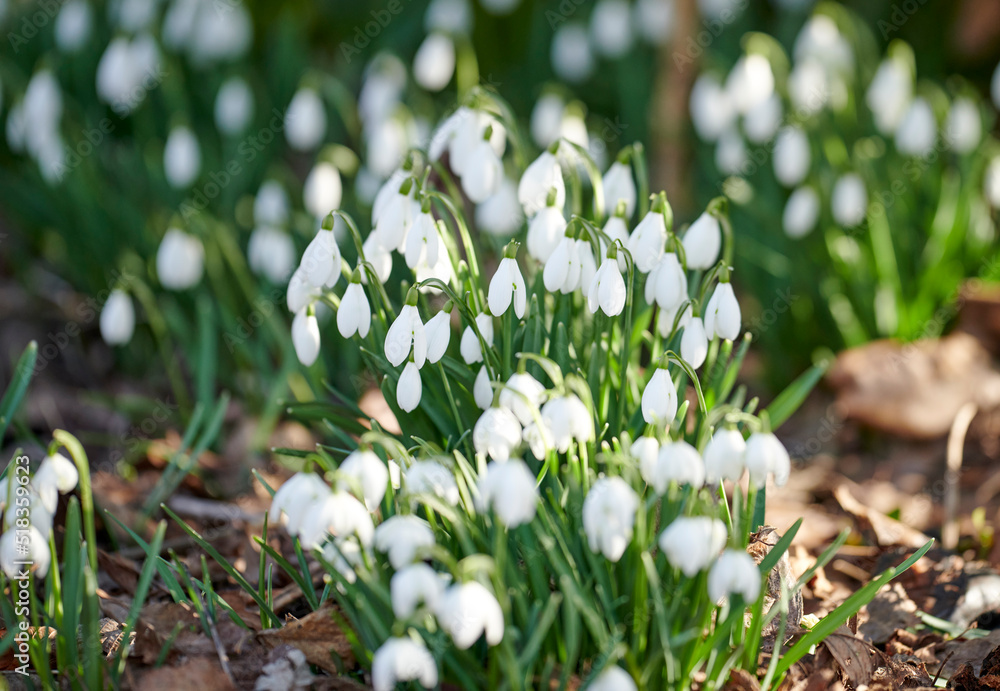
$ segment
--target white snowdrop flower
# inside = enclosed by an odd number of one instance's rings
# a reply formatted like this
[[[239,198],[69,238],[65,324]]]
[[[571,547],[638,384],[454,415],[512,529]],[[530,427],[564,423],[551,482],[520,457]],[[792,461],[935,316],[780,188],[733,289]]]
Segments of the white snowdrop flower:
[[[491,234],[504,237],[514,235],[524,222],[524,214],[517,197],[517,184],[505,176],[500,182],[496,192],[477,206],[475,212],[476,227]]]
[[[558,291],[566,295],[579,287],[581,279],[581,267],[577,242],[574,238],[564,235],[547,260],[543,272],[543,280],[546,290],[553,292]]]
[[[162,78],[160,70],[160,56],[156,41],[149,34],[141,34],[131,41],[123,36],[113,39],[102,55],[96,74],[96,91],[103,101],[109,104],[118,116],[125,117],[141,104],[150,87]]]
[[[769,98],[774,93],[775,81],[773,71],[767,58],[759,54],[749,54],[740,57],[729,74],[726,81],[726,90],[737,110],[744,114],[749,112]]]
[[[718,519],[705,516],[678,517],[661,533],[658,543],[668,562],[690,579],[713,563],[725,546],[728,537],[725,525]]]
[[[452,471],[436,461],[417,461],[404,471],[403,478],[403,486],[409,495],[424,495],[435,496],[451,506],[457,505],[460,497],[458,488]]]
[[[641,399],[641,406],[643,417],[647,424],[670,425],[676,415],[678,404],[678,398],[676,388],[668,370],[662,367],[657,367],[643,391]]]
[[[632,256],[636,270],[642,273],[648,273],[657,265],[664,254],[667,235],[665,216],[660,210],[650,210],[632,232],[626,246]]]
[[[438,253],[437,262],[433,265],[429,265],[424,261],[415,268],[415,276],[417,284],[433,278],[447,285],[453,283],[455,276],[450,256],[447,251]],[[432,285],[424,285],[419,288],[419,292],[434,295],[441,294],[441,289]],[[439,245],[444,243],[439,232]]]
[[[340,251],[333,230],[321,227],[304,252],[299,267],[304,271],[305,277],[311,286],[318,288],[335,286],[342,272]]]
[[[321,293],[320,289],[311,285],[306,277],[305,271],[300,267],[293,272],[289,282],[286,297],[286,302],[288,310],[293,313],[298,312],[314,301]]]
[[[300,362],[307,367],[312,365],[317,359],[321,343],[319,327],[315,312],[309,307],[305,307],[298,312],[293,319],[291,333],[293,343],[296,354]]]
[[[447,585],[446,576],[437,573],[425,563],[418,562],[406,566],[396,572],[390,580],[390,595],[393,612],[397,619],[407,620],[421,607],[434,611]]]
[[[371,320],[371,309],[368,299],[360,282],[360,272],[357,272],[356,280],[352,279],[341,299],[340,306],[337,312],[337,326],[342,338],[351,338],[356,332],[362,339],[367,336],[370,328]]]
[[[450,149],[450,144],[464,119],[471,116],[472,110],[465,106],[460,106],[454,111],[441,121],[433,132],[427,145],[428,156],[432,162],[440,159],[444,153]]]
[[[691,224],[684,234],[682,242],[684,246],[687,269],[710,269],[718,260],[722,245],[722,233],[720,220],[712,213],[705,211]]]
[[[286,280],[295,268],[295,250],[294,243],[290,235],[284,231],[274,227],[265,225],[256,227],[250,236],[247,253],[249,266],[254,273],[264,276],[273,283],[280,284]]]
[[[590,150],[590,139],[585,120],[585,106],[575,101],[565,107],[560,124],[559,135],[562,139],[585,149]],[[564,165],[578,163],[578,153],[571,148],[565,147],[559,151]],[[591,150],[590,155],[594,156],[596,152]],[[602,164],[598,164],[599,169]]]
[[[172,227],[166,233],[158,249],[156,260],[156,268],[161,285],[169,290],[185,290],[197,284],[202,278],[204,259],[204,249],[199,238]]]
[[[495,596],[486,588],[477,581],[449,586],[439,601],[436,613],[440,627],[450,635],[456,647],[461,650],[469,649],[483,634],[489,646],[499,645],[504,635],[504,622],[502,610]]]
[[[936,139],[937,131],[937,125],[933,111],[927,100],[922,97],[917,97],[909,105],[895,133],[895,142],[897,150],[905,155],[914,156],[924,156],[932,150]]]
[[[401,248],[405,250],[405,242],[412,224],[421,212],[421,206],[413,197],[415,189],[412,179],[407,179],[385,205],[379,215],[373,231],[384,248],[392,250]]]
[[[378,282],[384,284],[390,277],[393,264],[393,260],[391,251],[383,247],[379,241],[376,233],[370,233],[362,245],[362,250],[366,261],[371,264]],[[361,273],[361,278],[362,284],[368,285],[368,271],[363,269]]]
[[[471,201],[476,204],[484,202],[496,193],[504,179],[502,162],[489,141],[484,139],[479,141],[471,153],[461,180],[463,189]]]
[[[783,117],[783,111],[780,97],[774,92],[771,96],[747,112],[743,121],[743,127],[749,141],[758,144],[763,144],[771,140],[779,128]]]
[[[479,0],[482,7],[489,13],[497,16],[501,16],[509,14],[515,10],[520,4],[521,0]]]
[[[406,152],[406,148],[411,136],[408,132],[404,122],[394,116],[371,124],[365,134],[365,139],[367,155],[366,164],[373,173],[380,177],[388,176],[400,163]]]
[[[426,334],[416,306],[414,293],[412,299],[415,304],[409,304],[411,300],[410,296],[387,332],[384,345],[384,350],[387,360],[395,367],[403,363],[410,353],[412,345],[414,361],[417,369],[421,368],[425,362],[427,350]]]
[[[625,201],[625,218],[631,218],[636,206],[637,192],[630,165],[626,162],[616,160],[605,173],[602,181],[607,209],[616,209],[621,201]],[[620,0],[609,0],[614,3]]]
[[[253,210],[254,222],[259,225],[283,226],[287,223],[289,214],[289,204],[288,197],[280,182],[272,179],[262,183],[254,199]]]
[[[361,545],[366,547],[372,544],[375,528],[368,510],[363,503],[349,493],[337,490],[328,492],[311,505],[309,510],[302,519],[299,529],[299,537],[303,547],[310,549],[318,548],[331,536],[341,539],[356,537]]]
[[[454,44],[447,34],[432,31],[426,38],[418,49],[413,62],[413,71],[416,82],[427,91],[436,92],[442,90],[450,82],[455,70],[456,57]]]
[[[645,457],[640,464],[640,473],[648,485],[659,495],[665,494],[670,482],[675,482],[679,485],[687,484],[696,489],[701,488],[704,484],[705,473],[703,460],[694,447],[682,440],[665,443],[655,457],[648,461]]]
[[[412,269],[421,263],[432,265],[437,264],[439,248],[437,227],[433,216],[427,211],[423,211],[417,214],[406,236],[405,247],[405,260],[408,266]]]
[[[500,406],[509,410],[522,425],[527,426],[536,421],[545,392],[544,386],[528,373],[514,373],[509,378],[504,386],[500,389],[499,400]],[[502,460],[491,454],[489,454],[496,460]]]
[[[945,139],[954,150],[960,153],[969,153],[977,148],[982,138],[982,116],[978,105],[973,99],[966,97],[959,97],[951,104],[945,125]]]
[[[616,258],[605,258],[590,284],[587,296],[588,309],[592,313],[596,313],[598,309],[603,310],[607,316],[612,317],[619,315],[623,310],[627,296],[627,289]]]
[[[292,148],[301,151],[308,151],[316,148],[322,141],[326,133],[327,119],[324,103],[316,90],[306,87],[301,87],[294,95],[285,113],[284,120],[285,137]]]
[[[515,248],[505,254],[491,280],[488,292],[488,304],[490,312],[497,317],[504,315],[513,304],[514,313],[518,319],[523,318],[525,313],[527,292],[525,282],[515,257],[506,255],[507,253],[516,252]]]
[[[32,570],[38,578],[43,578],[47,574],[51,559],[47,537],[34,525],[30,525],[27,529],[27,535],[11,529],[6,530],[0,538],[0,566],[9,579],[14,579],[24,567],[25,562],[29,562]],[[27,536],[27,546],[23,541]]]
[[[659,451],[659,444],[654,437],[646,436],[641,436],[631,444],[629,451],[630,456],[637,461],[640,470],[647,466],[655,466],[656,461]]]
[[[707,337],[711,339],[717,337],[733,341],[738,339],[741,329],[741,311],[730,282],[721,282],[716,287],[704,311],[704,325]]]
[[[365,503],[370,512],[375,512],[384,497],[389,479],[389,474],[386,464],[372,451],[368,449],[358,449],[348,455],[338,469],[342,473],[357,479],[361,487]],[[340,489],[349,490],[348,483],[341,483]]]
[[[593,251],[593,248],[589,241],[581,239],[576,239],[576,254],[579,260],[580,270],[580,279],[577,287],[581,288],[590,286],[596,274],[598,269]],[[621,272],[621,262],[622,256],[618,257],[619,269]]]
[[[708,592],[713,601],[718,602],[730,595],[741,595],[745,603],[755,603],[760,593],[761,583],[760,569],[748,553],[727,548],[719,557],[709,572],[708,581]]]
[[[654,45],[660,45],[669,40],[673,28],[675,11],[674,0],[638,0],[634,5],[634,16],[635,30],[644,40]]]
[[[427,348],[426,361],[432,363],[436,363],[444,356],[450,342],[451,332],[451,317],[450,312],[441,310],[424,325]]]
[[[854,66],[854,56],[851,46],[841,33],[833,18],[824,14],[813,14],[803,26],[795,40],[794,49],[795,62],[811,58],[843,72],[850,69]]]
[[[473,17],[472,8],[467,0],[432,0],[428,5],[424,18],[424,25],[427,32],[438,31],[454,34],[467,34],[471,32],[473,24]]]
[[[410,515],[396,515],[389,518],[375,528],[374,539],[374,548],[380,552],[386,553],[392,567],[398,570],[416,561],[426,548],[432,547],[435,543],[435,538],[433,532],[428,524],[420,518]]]
[[[746,445],[741,432],[735,429],[722,428],[716,431],[706,446],[703,456],[707,483],[716,484],[725,480],[736,482],[742,477],[745,467],[745,451]]]
[[[595,435],[593,418],[590,412],[577,396],[571,394],[552,398],[542,406],[541,413],[543,428],[535,427],[532,433],[538,435],[542,441],[546,442],[546,447],[554,448],[560,453],[565,453],[573,440],[582,444],[593,440]],[[525,434],[529,435],[526,427]]]
[[[867,212],[868,196],[864,182],[860,176],[855,173],[847,173],[838,178],[834,186],[831,197],[831,210],[835,221],[847,229],[858,225],[864,221]]]
[[[807,117],[819,112],[831,101],[833,85],[830,81],[835,77],[827,72],[826,64],[814,58],[805,58],[796,62],[788,76],[787,87],[793,111],[801,117]],[[836,83],[842,84],[838,77]]]
[[[565,203],[565,185],[558,159],[551,151],[545,150],[527,167],[518,184],[518,199],[524,209],[526,215],[530,218],[549,207],[548,200],[551,190],[555,189],[555,197],[553,206],[558,210],[562,209]]]
[[[314,504],[330,492],[330,488],[317,473],[307,472],[300,472],[292,476],[275,492],[269,514],[272,521],[277,516],[286,527],[289,534],[297,535],[304,519]]]
[[[636,691],[637,687],[632,677],[625,670],[618,666],[610,666],[605,668],[602,672],[585,687],[587,691]]]
[[[322,218],[332,211],[340,208],[342,197],[342,183],[340,173],[334,165],[326,162],[319,162],[311,170],[305,181],[303,191],[303,202],[306,210],[315,218]]]
[[[639,505],[639,497],[631,487],[621,477],[601,477],[593,485],[585,498],[582,511],[584,528],[591,551],[602,553],[611,563],[619,561],[632,538],[635,515]]]
[[[100,330],[103,340],[109,345],[125,345],[130,341],[133,334],[135,323],[135,314],[133,304],[128,294],[120,289],[115,289],[110,294],[102,308],[99,322]]]
[[[666,309],[672,309],[681,304],[688,296],[688,290],[687,277],[675,252],[669,252],[664,254],[660,262],[650,273],[646,285],[646,299],[649,304],[655,303]]]
[[[559,78],[570,83],[580,83],[589,78],[595,66],[594,56],[592,52],[587,31],[582,25],[570,23],[563,26],[556,30],[552,40],[550,53],[553,69]]]
[[[189,38],[187,47],[190,60],[196,65],[201,65],[239,58],[246,53],[252,41],[252,21],[249,12],[242,3],[230,3],[223,12],[216,8],[209,9],[209,3],[203,2]]]
[[[909,107],[913,89],[913,76],[904,61],[898,58],[886,58],[880,65],[866,92],[866,101],[875,118],[876,125],[883,134],[890,135],[896,131]]]
[[[548,451],[555,448],[551,432],[548,427],[546,422],[543,420],[542,424],[532,423],[524,427],[522,434],[522,439],[527,445],[533,455],[538,459],[544,459]]]
[[[532,111],[530,123],[530,130],[534,141],[541,148],[547,148],[558,139],[565,106],[562,97],[554,93],[545,93],[540,96]]]
[[[23,153],[26,146],[26,123],[23,102],[12,104],[8,112],[5,127],[5,134],[8,145],[13,152],[18,153]],[[0,102],[2,102],[2,97],[0,97]]]
[[[403,411],[408,413],[413,411],[419,404],[422,397],[422,383],[419,372],[419,368],[413,361],[409,361],[404,368],[397,382],[397,404]]]
[[[656,325],[657,331],[663,338],[667,338],[671,337],[673,332],[675,319],[677,319],[677,313],[680,308],[679,304],[677,307],[670,309],[660,309],[659,312]],[[690,321],[692,317],[692,305],[688,302],[678,320],[677,329],[683,329]]]
[[[469,324],[463,332],[460,344],[460,353],[465,363],[469,365],[483,361],[483,356],[481,344],[475,330]],[[494,334],[492,317],[484,312],[476,316],[476,325],[487,346],[492,345]]]
[[[356,569],[365,567],[362,547],[357,540],[349,538],[341,539],[335,538],[329,540],[322,546],[321,553],[323,559],[331,566],[350,584],[354,584],[357,579]],[[338,585],[338,590],[342,587]]]
[[[241,134],[251,122],[254,112],[254,96],[252,90],[245,80],[239,77],[231,77],[224,82],[218,92],[214,105],[214,119],[217,127],[224,135],[233,136]]]
[[[702,319],[694,316],[685,328],[680,344],[681,356],[692,368],[697,369],[703,364],[707,356],[708,348],[708,339]]]
[[[543,207],[529,222],[526,243],[529,255],[542,263],[546,263],[564,236],[567,224],[559,205]]]
[[[736,118],[736,111],[732,99],[715,76],[709,73],[705,73],[698,77],[692,89],[690,97],[690,111],[692,124],[701,139],[711,142],[717,140],[723,133],[731,128]]]
[[[482,506],[487,508],[492,507],[501,523],[509,530],[528,523],[534,519],[538,500],[538,492],[534,475],[522,459],[512,459],[505,462],[494,461],[488,464],[485,475],[480,478],[478,485],[479,496]]]
[[[399,103],[407,82],[407,67],[399,58],[386,51],[381,51],[369,62],[364,71],[362,87],[358,99],[358,113],[363,123],[374,123],[387,119]]]
[[[42,504],[48,513],[54,514],[57,508],[58,494],[64,494],[71,491],[76,487],[79,480],[79,476],[76,466],[63,455],[57,453],[48,456],[43,460],[31,481],[32,488],[37,494]]]
[[[733,128],[723,133],[719,138],[716,144],[715,155],[715,164],[717,169],[725,175],[730,176],[739,175],[743,170],[748,160],[748,154],[743,137],[737,129]]]
[[[625,0],[601,0],[595,6],[590,18],[590,31],[596,51],[604,56],[612,59],[620,57],[628,52],[631,48],[634,40],[632,30],[630,6]]]
[[[759,488],[765,486],[768,473],[772,475],[776,486],[782,486],[787,482],[790,471],[790,459],[788,451],[773,433],[756,432],[750,435],[746,442],[745,459],[751,482]]]
[[[22,103],[24,121],[27,126],[25,134],[29,151],[37,155],[38,150],[43,144],[42,140],[50,138],[52,132],[58,130],[63,111],[62,91],[57,80],[50,70],[44,68],[34,73],[26,88]]]
[[[490,145],[498,158],[503,155],[506,145],[506,131],[500,122],[491,114],[483,111],[473,110],[467,110],[466,116],[457,124],[455,133],[449,144],[449,164],[453,171],[463,176],[468,172],[469,166],[477,164],[475,158],[476,150],[488,133]]]
[[[803,186],[794,190],[787,201],[782,217],[782,225],[787,236],[794,239],[803,237],[813,230],[819,218],[820,206],[820,199],[813,187]]]
[[[190,186],[198,176],[201,165],[200,147],[194,134],[187,126],[177,126],[172,129],[167,139],[164,151],[164,170],[167,180],[172,187],[180,189]]]
[[[91,5],[85,0],[69,0],[57,14],[54,30],[56,44],[63,53],[74,53],[84,46],[91,34],[93,19]]]
[[[438,672],[434,658],[425,646],[409,638],[395,637],[389,639],[375,652],[372,662],[372,683],[374,691],[391,691],[397,688],[399,684],[411,681],[417,681],[426,689],[435,688],[438,683]]]
[[[474,399],[477,406],[482,410],[488,409],[492,404],[494,393],[486,366],[484,364],[480,369],[474,382],[473,391]]]
[[[627,247],[629,236],[629,232],[624,218],[616,214],[608,218],[602,231],[611,241],[613,245],[616,240],[620,242],[622,247]],[[623,272],[627,271],[627,260],[624,253],[620,253],[618,257],[619,270]],[[608,243],[601,237],[600,244],[601,256],[605,255],[608,249]]]
[[[511,456],[512,451],[520,444],[522,431],[521,425],[513,413],[504,407],[488,407],[479,418],[473,430],[472,441],[477,454],[488,456],[498,462],[506,462]]]
[[[777,181],[786,187],[794,187],[800,184],[808,174],[811,163],[810,145],[807,134],[800,128],[793,126],[789,126],[782,129],[778,134],[775,141],[773,157],[773,167]]]
[[[1000,156],[996,156],[990,161],[984,176],[984,193],[991,205],[995,208],[1000,208]]]

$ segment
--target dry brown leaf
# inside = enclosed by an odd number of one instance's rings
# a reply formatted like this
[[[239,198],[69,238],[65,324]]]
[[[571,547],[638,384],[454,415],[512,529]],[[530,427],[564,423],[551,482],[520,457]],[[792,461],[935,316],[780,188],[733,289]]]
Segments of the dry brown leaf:
[[[302,651],[309,662],[332,674],[336,674],[353,667],[355,663],[354,655],[348,640],[334,619],[332,606],[325,605],[301,619],[291,621],[281,628],[265,630],[259,634],[259,639],[272,648],[282,644],[287,644]]]
[[[880,645],[888,641],[898,630],[918,626],[922,621],[916,616],[917,606],[909,597],[903,588],[897,581],[883,587],[861,611],[868,618],[859,627],[859,632],[866,641]]]
[[[189,691],[193,689],[206,689],[219,690],[236,689],[225,673],[217,658],[204,656],[186,658],[180,665],[146,669],[137,672],[133,670],[135,681],[133,688],[146,690],[169,691]]]
[[[870,644],[854,636],[848,628],[843,626],[825,639],[823,643],[837,662],[849,681],[851,686],[856,689],[863,685],[868,685],[880,663],[879,654]]]
[[[846,480],[834,490],[834,495],[841,507],[859,521],[859,527],[862,532],[871,532],[878,544],[883,547],[898,546],[918,548],[927,543],[931,538],[903,523],[870,508],[860,502],[854,497],[850,488],[851,483]]]

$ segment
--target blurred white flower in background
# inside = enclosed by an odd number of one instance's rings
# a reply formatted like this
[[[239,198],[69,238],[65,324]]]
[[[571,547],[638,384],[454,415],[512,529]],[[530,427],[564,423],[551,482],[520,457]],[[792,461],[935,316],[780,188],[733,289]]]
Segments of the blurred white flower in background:
[[[868,196],[864,181],[857,173],[848,173],[841,176],[834,185],[831,197],[831,210],[835,221],[842,226],[848,228],[856,226],[864,220],[867,213]]]
[[[634,14],[633,19],[636,32],[649,43],[659,45],[670,39],[674,21],[675,5],[674,0],[637,0],[633,7]]]
[[[169,228],[158,249],[156,260],[156,269],[161,285],[169,290],[178,291],[187,289],[197,284],[202,277],[204,261],[204,249],[200,239],[177,228]]]
[[[323,218],[332,211],[340,208],[342,197],[342,185],[340,173],[332,163],[320,162],[315,165],[306,178],[303,189],[303,202],[306,209],[314,218]]]
[[[596,51],[603,56],[614,59],[620,57],[629,51],[633,44],[632,21],[629,3],[624,0],[600,0],[595,6],[590,18],[590,30]]]
[[[473,23],[473,16],[472,9],[468,0],[430,0],[424,18],[425,29],[429,32],[438,31],[455,34],[467,34],[472,31]]]
[[[996,209],[1000,209],[1000,156],[994,156],[991,160],[987,168],[984,178],[984,193],[992,206]]]
[[[632,677],[625,670],[618,666],[608,666],[595,678],[585,687],[587,691],[636,691],[637,687]]]
[[[398,570],[416,561],[423,548],[432,547],[435,543],[434,534],[429,525],[421,519],[412,515],[400,515],[396,514],[387,519],[375,528],[374,539],[374,546],[376,550],[387,554],[391,566]]]
[[[366,506],[370,512],[376,511],[385,495],[389,480],[389,474],[387,466],[371,449],[357,449],[349,454],[338,468],[339,472],[356,479],[360,484]],[[341,483],[340,488],[344,490],[350,490],[348,483]]]
[[[411,638],[396,637],[389,639],[375,651],[372,661],[372,683],[374,691],[391,691],[397,688],[400,683],[411,681],[417,681],[425,688],[429,689],[438,686],[438,672],[434,658],[424,645]]]
[[[475,220],[477,228],[498,236],[504,237],[514,235],[524,222],[524,215],[517,196],[517,183],[505,176],[500,183],[496,192],[477,206],[475,212]]]
[[[933,111],[927,100],[921,97],[917,97],[911,102],[898,127],[895,134],[895,142],[897,150],[906,155],[913,156],[926,156],[934,146],[937,133],[937,125]]]
[[[585,81],[592,73],[595,66],[595,62],[587,31],[582,25],[570,23],[564,25],[557,29],[553,37],[551,47],[551,58],[553,69],[558,77],[570,83],[579,83]]]
[[[449,36],[440,32],[432,32],[424,40],[416,52],[413,63],[414,80],[426,90],[434,92],[440,91],[450,82],[455,70],[456,57],[454,44]]]
[[[737,482],[742,476],[745,469],[745,457],[746,443],[740,430],[723,428],[717,430],[706,445],[703,456],[707,483],[716,484],[726,480]]]
[[[499,402],[501,406],[509,410],[521,424],[526,426],[532,424],[536,419],[545,394],[545,387],[529,373],[516,373],[510,376],[499,395]],[[495,460],[501,460],[494,456]]]
[[[288,279],[295,267],[295,249],[293,240],[286,232],[277,227],[266,225],[257,225],[250,236],[247,253],[249,266],[256,273],[264,276],[273,283],[280,284]]]
[[[130,33],[142,31],[150,28],[157,16],[161,5],[161,0],[112,0],[107,5],[108,18],[111,24],[121,30]]]
[[[507,528],[512,529],[531,522],[535,516],[538,499],[538,493],[535,476],[522,459],[511,459],[505,462],[493,461],[487,467],[485,475],[481,477],[477,486],[483,507],[493,507],[499,521]]]
[[[300,362],[307,367],[312,365],[317,359],[321,344],[319,327],[317,319],[311,305],[300,310],[293,319],[291,327],[291,336],[296,354]]]
[[[533,108],[530,120],[530,130],[534,141],[541,148],[547,148],[559,137],[565,103],[562,97],[555,93],[549,92],[542,94],[536,102]]]
[[[614,562],[619,561],[632,538],[635,515],[639,505],[639,497],[631,487],[621,477],[600,477],[596,480],[584,499],[583,510],[583,525],[591,551],[602,553],[607,560]]]
[[[641,459],[640,472],[644,480],[659,495],[665,494],[670,482],[675,482],[679,485],[687,484],[697,489],[703,486],[705,478],[704,462],[695,448],[683,440],[665,443],[654,458]]]
[[[748,154],[744,140],[739,131],[734,128],[723,133],[718,140],[715,153],[715,163],[720,172],[726,175],[737,175],[741,173],[748,160]]]
[[[482,7],[488,12],[495,15],[504,15],[512,13],[520,4],[521,0],[479,0]]]
[[[524,209],[526,215],[530,218],[549,207],[548,198],[553,189],[555,195],[553,207],[561,214],[561,210],[565,202],[565,185],[558,159],[546,149],[524,171],[518,185],[518,198]],[[543,258],[533,254],[543,262],[547,256]]]
[[[727,77],[725,88],[735,107],[741,113],[746,114],[766,101],[774,93],[775,79],[771,66],[766,57],[758,54],[748,54],[740,57]]]
[[[625,202],[625,218],[630,218],[635,210],[637,195],[636,185],[632,175],[631,166],[626,162],[614,161],[603,176],[602,183],[604,190],[606,207],[613,213],[621,201]]]
[[[658,543],[669,563],[691,579],[710,565],[717,557],[726,544],[727,534],[726,528],[720,519],[702,516],[676,518],[661,534]]]
[[[440,599],[435,612],[441,628],[451,636],[456,647],[461,650],[467,650],[484,634],[488,645],[494,646],[500,643],[504,635],[504,620],[502,610],[494,595],[477,581],[450,586]]]
[[[133,334],[135,323],[135,313],[131,299],[127,293],[120,289],[115,289],[110,294],[102,308],[99,323],[100,330],[103,340],[109,345],[123,345],[129,342]]]
[[[420,460],[413,463],[403,471],[403,487],[408,495],[415,496],[424,495],[436,497],[450,506],[454,506],[458,504],[460,496],[453,471],[439,462],[428,460]]]
[[[433,612],[448,584],[448,575],[437,573],[425,563],[418,562],[404,567],[396,572],[390,580],[390,593],[393,612],[398,619],[407,619],[413,615],[419,607],[425,607]]]
[[[886,57],[879,66],[866,92],[866,101],[875,118],[876,125],[883,134],[890,135],[894,133],[906,113],[912,99],[913,85],[913,76],[909,66],[899,57]]]
[[[292,148],[303,151],[314,149],[322,142],[326,132],[327,118],[323,102],[319,94],[313,88],[303,87],[298,90],[293,97],[285,113],[284,122],[285,137]]]
[[[223,134],[233,136],[243,133],[252,119],[254,111],[254,96],[247,82],[240,77],[231,77],[222,84],[216,97],[214,108],[214,116],[216,125]]]
[[[289,215],[289,202],[287,194],[279,181],[274,179],[270,179],[263,182],[259,188],[253,204],[254,222],[261,225],[283,226],[287,223]]]
[[[175,126],[169,133],[164,150],[164,173],[169,184],[176,189],[188,188],[197,178],[201,167],[201,157],[200,148],[197,138],[188,126]]]
[[[730,595],[737,594],[742,596],[745,603],[752,603],[756,601],[760,592],[761,582],[760,570],[748,552],[731,549],[727,549],[719,557],[709,572],[708,583],[708,589],[710,597],[717,602]]]
[[[70,0],[62,6],[57,16],[54,29],[55,41],[60,50],[66,53],[75,53],[84,46],[90,37],[93,23],[93,12],[88,0]]]
[[[473,392],[474,400],[478,408],[485,411],[493,404],[494,392],[487,368],[484,364],[480,369],[474,381]]]
[[[692,125],[700,137],[706,141],[715,141],[735,123],[736,111],[730,95],[715,76],[709,73],[704,73],[697,78],[691,92],[689,105]]]
[[[775,176],[780,184],[786,187],[794,187],[800,184],[808,175],[811,163],[810,143],[807,135],[801,128],[794,126],[789,126],[784,128],[779,132],[775,141],[773,153],[773,165]]]
[[[775,485],[782,486],[787,482],[790,472],[790,459],[788,451],[773,433],[767,432],[754,432],[746,441],[745,460],[751,482],[759,488],[764,487],[768,474],[773,475]]]
[[[786,202],[782,217],[783,229],[787,236],[794,239],[803,237],[814,229],[818,220],[820,211],[820,199],[815,189],[810,186],[803,186],[795,189]]]
[[[140,34],[130,39],[120,36],[112,40],[103,53],[98,65],[96,76],[96,88],[99,97],[113,108],[117,115],[125,117],[141,104],[150,90],[155,89],[165,75],[160,70],[161,55],[155,39],[148,34]]]
[[[945,125],[945,138],[948,144],[956,151],[963,154],[969,153],[976,149],[981,141],[983,128],[981,112],[976,101],[967,97],[959,97],[953,101],[949,110]]]

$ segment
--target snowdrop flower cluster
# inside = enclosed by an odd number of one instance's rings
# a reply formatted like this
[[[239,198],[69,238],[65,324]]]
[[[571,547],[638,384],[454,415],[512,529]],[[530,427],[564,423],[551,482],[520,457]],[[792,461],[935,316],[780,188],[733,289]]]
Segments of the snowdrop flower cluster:
[[[8,112],[6,126],[6,139],[12,151],[27,154],[35,161],[44,179],[51,184],[59,183],[66,171],[66,156],[63,138],[60,131],[63,109],[62,90],[54,74],[49,69],[42,69],[32,75],[21,100],[13,104]]]

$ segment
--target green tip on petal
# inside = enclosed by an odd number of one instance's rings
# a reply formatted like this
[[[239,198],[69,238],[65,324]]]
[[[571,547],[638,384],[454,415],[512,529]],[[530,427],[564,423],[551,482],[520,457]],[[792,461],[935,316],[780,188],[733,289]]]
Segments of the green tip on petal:
[[[547,194],[546,203],[547,207],[552,207],[556,205],[557,197],[557,191],[555,187],[552,187]]]
[[[483,137],[483,141],[488,141],[491,139],[493,132],[493,124],[488,125],[484,132]]]
[[[519,247],[519,243],[515,240],[511,240],[505,248],[504,253],[504,258],[516,258],[517,252]]]
[[[627,206],[625,200],[619,200],[617,204],[614,212],[614,216],[625,219],[626,215]]]
[[[359,264],[353,271],[351,279],[351,283],[356,283],[360,284],[362,279],[362,268]]]
[[[555,155],[557,154],[560,146],[561,139],[557,139],[551,144],[550,144],[547,150],[550,154]]]
[[[412,177],[407,177],[401,185],[399,190],[400,194],[404,195],[409,195],[415,183],[415,179]]]
[[[419,296],[419,292],[416,287],[410,287],[407,293],[405,304],[408,306],[416,306],[418,301]]]

